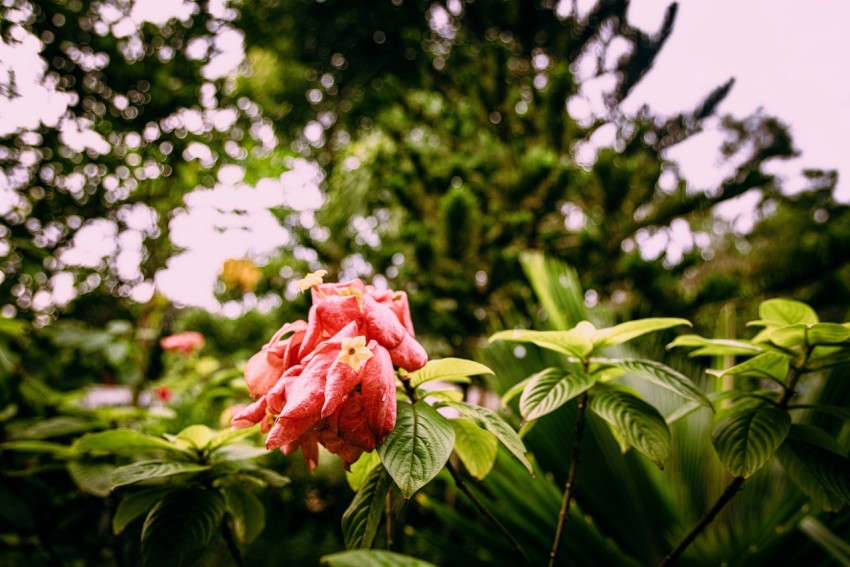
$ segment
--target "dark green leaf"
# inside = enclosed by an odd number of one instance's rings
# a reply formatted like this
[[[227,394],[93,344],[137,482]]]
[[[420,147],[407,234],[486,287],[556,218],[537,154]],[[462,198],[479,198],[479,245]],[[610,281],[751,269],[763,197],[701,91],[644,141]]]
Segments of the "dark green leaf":
[[[142,556],[145,567],[182,567],[191,565],[198,560],[207,547],[212,537],[220,527],[226,508],[224,497],[218,491],[199,489],[187,489],[170,492],[158,502],[147,516],[142,533]]]
[[[436,476],[448,460],[454,444],[454,431],[445,418],[424,402],[420,401],[413,404],[399,403],[396,426],[379,449],[381,460],[393,479],[400,488],[405,499],[409,499],[414,493]]]
[[[114,515],[112,525],[113,533],[116,535],[120,534],[132,521],[148,512],[160,498],[174,489],[170,487],[156,487],[142,490],[124,495],[121,500]]]
[[[569,401],[588,389],[596,383],[596,377],[577,370],[569,370],[558,368],[548,368],[532,376],[521,396],[519,403],[520,413],[526,421],[531,421],[558,409]]]
[[[641,452],[662,469],[670,451],[671,438],[669,429],[663,418],[656,409],[631,393],[609,386],[601,384],[590,391],[589,408],[607,422],[620,442],[625,443]]]
[[[455,443],[454,450],[472,477],[478,480],[485,478],[495,464],[499,442],[495,435],[484,429],[479,428],[473,421],[465,418],[449,420],[455,431]]]
[[[227,512],[229,516],[235,537],[239,542],[245,544],[250,543],[261,533],[265,526],[265,509],[261,501],[253,494],[241,486],[235,485],[225,485],[220,488],[225,499]]]
[[[805,494],[829,510],[836,511],[846,504],[850,504],[850,460],[839,452],[841,447],[822,430],[806,425],[794,424],[777,455],[789,476]]]
[[[174,461],[162,461],[155,460],[139,462],[114,469],[112,479],[114,487],[121,486],[147,480],[172,476],[177,474],[192,473],[208,470],[211,466],[192,463]]]
[[[496,413],[486,408],[476,406],[463,402],[444,402],[439,405],[456,409],[462,416],[471,420],[479,427],[493,433],[502,444],[525,466],[529,473],[533,475],[533,470],[531,464],[525,456],[526,449],[518,434]]]
[[[0,445],[0,449],[27,452],[44,453],[48,453],[59,459],[67,459],[74,458],[77,454],[71,447],[57,443],[37,440],[20,440],[16,441],[10,441]]]
[[[385,506],[387,494],[391,486],[390,476],[385,468],[379,464],[370,471],[363,484],[342,517],[342,528],[346,549],[366,549],[370,548],[379,527],[381,516]]]
[[[788,434],[791,423],[788,413],[772,405],[758,400],[744,399],[735,403],[729,408],[718,414],[712,430],[712,441],[723,465],[735,476],[750,477],[767,463]]]
[[[447,378],[479,375],[486,374],[493,374],[493,371],[484,365],[473,361],[457,358],[445,358],[443,359],[431,360],[422,368],[409,374],[408,378],[412,387],[416,387],[426,382],[434,380],[443,380]]]
[[[501,401],[504,406],[507,406],[509,402],[517,396],[521,394],[533,376],[531,376],[515,384],[508,389],[501,397]]]
[[[433,564],[411,557],[387,551],[375,550],[357,550],[337,553],[332,555],[325,556],[321,558],[321,563],[330,567],[435,567]]]

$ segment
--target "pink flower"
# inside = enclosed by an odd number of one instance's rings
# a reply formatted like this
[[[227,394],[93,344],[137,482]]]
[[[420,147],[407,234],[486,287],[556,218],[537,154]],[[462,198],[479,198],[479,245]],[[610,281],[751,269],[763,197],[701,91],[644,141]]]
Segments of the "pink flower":
[[[396,418],[395,365],[410,371],[420,369],[427,361],[427,354],[414,337],[406,294],[389,291],[378,291],[358,280],[342,284],[326,284],[315,278],[310,288],[313,301],[308,320],[284,325],[261,351],[253,356],[246,366],[245,376],[250,394],[260,399],[233,416],[232,425],[237,428],[260,423],[262,432],[268,432],[266,446],[290,454],[300,448],[312,471],[318,459],[318,443],[339,456],[347,469],[362,453],[374,450],[394,428]]]
[[[188,331],[175,334],[161,339],[160,344],[163,349],[167,351],[174,351],[184,355],[188,355],[204,346],[204,338],[201,333],[193,331]]]

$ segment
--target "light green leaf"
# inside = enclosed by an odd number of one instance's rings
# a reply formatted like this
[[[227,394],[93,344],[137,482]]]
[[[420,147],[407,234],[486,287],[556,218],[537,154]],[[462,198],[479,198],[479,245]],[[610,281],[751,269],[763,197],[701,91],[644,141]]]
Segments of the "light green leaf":
[[[111,478],[116,466],[110,463],[90,463],[79,461],[70,461],[67,466],[70,476],[79,489],[85,493],[104,498],[110,494],[112,487]]]
[[[472,376],[486,374],[493,374],[493,371],[484,365],[473,361],[457,358],[442,358],[444,359],[431,360],[422,368],[409,374],[408,378],[412,387],[416,387],[426,382],[434,380],[445,380],[446,378]]]
[[[621,344],[648,333],[683,325],[692,326],[689,320],[678,318],[647,318],[627,322],[608,328],[600,329],[596,331],[591,339],[595,348],[601,348]]]
[[[75,434],[101,428],[104,426],[90,420],[72,416],[63,415],[51,418],[41,419],[31,426],[26,428],[19,436],[30,439],[42,439],[60,436]]]
[[[743,399],[717,415],[712,431],[712,441],[722,463],[733,475],[748,478],[760,469],[768,462],[787,435],[791,424],[790,416],[783,410],[759,400]]]
[[[136,456],[140,453],[147,453],[165,451],[185,456],[187,452],[161,438],[148,435],[131,429],[115,429],[86,435],[78,439],[73,446],[77,452],[99,452],[123,455]]]
[[[112,525],[113,533],[116,535],[120,534],[131,522],[149,511],[160,498],[174,489],[170,487],[155,487],[124,495],[121,500],[114,515]]]
[[[380,464],[371,470],[366,479],[342,517],[342,528],[346,549],[366,549],[370,548],[377,532],[385,505],[388,491],[391,487],[390,475],[384,467]]]
[[[265,509],[261,501],[253,494],[241,486],[235,485],[224,485],[220,489],[225,499],[226,508],[236,540],[244,544],[251,543],[263,530],[265,526]]]
[[[518,434],[497,414],[489,409],[462,402],[443,402],[438,405],[453,408],[458,411],[462,416],[472,420],[477,426],[494,434],[505,447],[525,466],[529,473],[533,476],[533,469],[525,455],[526,449]]]
[[[376,450],[361,455],[357,461],[350,466],[350,471],[346,472],[346,478],[349,485],[355,492],[359,490],[371,470],[381,463],[380,458]]]
[[[233,430],[225,430],[217,432],[209,441],[208,448],[210,451],[214,451],[220,447],[243,440],[256,434],[259,430],[258,425],[246,428]]]
[[[17,440],[0,444],[0,450],[8,450],[39,453],[48,453],[59,459],[69,459],[73,458],[78,454],[71,447],[57,443],[37,440]]]
[[[807,425],[792,424],[789,434],[776,453],[778,458],[789,478],[799,487],[801,491],[827,511],[838,512],[847,502],[831,487],[837,485],[840,489],[841,477],[847,477],[847,472],[841,473],[841,461],[846,459],[840,455],[838,444],[823,431]],[[845,490],[847,484],[845,479]],[[821,479],[826,480],[825,484]]]
[[[517,342],[532,343],[540,347],[554,351],[569,356],[584,359],[593,349],[593,343],[579,332],[574,330],[566,331],[544,331],[522,330],[518,329],[498,332],[489,338],[490,342],[501,340]]]
[[[417,395],[420,399],[433,398],[442,401],[461,401],[465,394],[459,390],[446,389],[430,390],[419,388],[417,391]]]
[[[418,490],[436,476],[448,460],[453,447],[455,438],[454,431],[445,418],[429,405],[421,401],[414,404],[399,403],[398,408],[396,426],[379,449],[379,455],[382,462],[402,492],[403,497],[407,500]]]
[[[258,447],[240,443],[225,445],[211,452],[210,457],[211,462],[237,461],[248,460],[267,455],[271,452],[263,447]]]
[[[225,499],[218,491],[199,489],[187,489],[168,493],[158,502],[147,516],[142,533],[142,556],[145,567],[186,567],[195,563],[206,549],[212,537],[219,529],[226,510]]]
[[[782,326],[798,324],[813,324],[819,322],[818,316],[813,309],[804,303],[795,300],[781,299],[777,298],[768,300],[761,303],[759,307],[759,320],[749,322],[747,326]]]
[[[850,330],[842,325],[833,323],[817,323],[812,325],[798,324],[775,328],[760,333],[760,337],[765,341],[769,341],[779,346],[787,348],[800,345],[813,346],[840,345],[846,343],[850,337]]]
[[[208,470],[211,466],[192,463],[173,461],[162,461],[155,460],[138,462],[115,469],[112,477],[113,487],[121,486],[152,479],[162,478],[179,474],[192,473]]]
[[[645,455],[662,469],[670,451],[671,438],[669,429],[663,418],[656,409],[636,396],[618,388],[600,384],[590,392],[589,407],[593,412],[602,418],[616,431],[620,441],[627,443]]]
[[[325,556],[321,558],[321,564],[331,567],[435,567],[433,564],[411,557],[387,551],[377,550],[356,550],[354,551],[347,551]]]
[[[585,391],[596,383],[596,377],[577,370],[570,370],[558,368],[548,368],[532,376],[528,384],[522,393],[519,404],[520,412],[526,421],[531,421],[554,411]]]
[[[202,425],[192,425],[182,430],[175,438],[175,443],[188,448],[193,448],[198,450],[202,450],[206,449],[215,434],[209,427]]]
[[[697,350],[690,352],[689,357],[704,356],[724,356],[747,355],[755,355],[764,352],[764,348],[760,346],[743,341],[724,339],[710,339],[691,334],[679,336],[667,345],[667,349],[682,347],[697,347]]]
[[[509,402],[517,396],[520,395],[532,378],[534,376],[531,376],[517,383],[512,386],[502,395],[501,400],[503,406],[507,406]]]
[[[594,362],[614,365],[637,377],[647,380],[679,395],[688,400],[713,409],[711,403],[706,397],[693,383],[689,378],[677,371],[661,363],[652,360],[634,359],[594,359]]]
[[[709,370],[708,373],[719,377],[728,375],[747,376],[763,379],[767,378],[775,382],[784,383],[789,367],[790,360],[789,356],[772,352],[765,352],[730,368],[720,371]]]
[[[454,450],[472,477],[478,480],[485,478],[495,464],[499,442],[495,435],[484,429],[479,428],[473,421],[465,418],[449,420],[455,432],[455,443]]]

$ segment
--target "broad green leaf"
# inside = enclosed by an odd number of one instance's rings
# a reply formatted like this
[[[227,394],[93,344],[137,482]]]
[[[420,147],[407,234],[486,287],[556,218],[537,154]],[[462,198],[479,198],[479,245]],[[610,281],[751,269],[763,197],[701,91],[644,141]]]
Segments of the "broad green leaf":
[[[480,480],[484,479],[495,464],[499,442],[495,435],[484,429],[479,428],[473,421],[465,418],[449,420],[455,432],[455,442],[454,449],[460,459],[473,478]]]
[[[381,464],[372,469],[342,517],[342,528],[346,549],[367,549],[371,547],[379,526],[382,513],[386,506],[386,500],[388,491],[392,486],[389,473]]]
[[[532,378],[534,376],[531,376],[517,383],[512,386],[502,395],[501,400],[503,406],[507,406],[509,402],[517,396],[520,395]]]
[[[755,355],[764,352],[765,348],[748,342],[725,339],[710,339],[695,335],[683,335],[678,337],[667,345],[667,349],[682,347],[696,347],[698,349],[689,353],[689,357],[704,356],[716,356]]]
[[[473,361],[457,358],[442,358],[444,359],[431,360],[422,368],[408,374],[411,386],[416,387],[426,382],[434,380],[443,380],[447,378],[462,376],[470,376],[486,374],[493,374],[493,371],[484,365]]]
[[[121,486],[152,479],[162,478],[179,474],[192,473],[208,470],[211,466],[192,463],[173,461],[162,461],[155,460],[139,462],[114,469],[112,479],[114,487]]]
[[[392,552],[379,550],[356,550],[337,553],[325,556],[321,558],[321,564],[331,567],[436,567],[432,564],[416,558]]]
[[[108,496],[112,489],[112,474],[116,467],[113,463],[90,463],[79,461],[72,461],[67,464],[68,471],[73,481],[82,492],[104,498]]]
[[[810,410],[835,416],[845,420],[850,420],[850,409],[845,407],[828,405],[826,404],[797,404],[789,406],[788,410],[806,409]]]
[[[462,402],[443,402],[438,405],[453,408],[458,411],[462,416],[472,420],[477,426],[494,434],[503,445],[525,466],[529,473],[533,476],[533,469],[525,455],[526,449],[518,434],[497,414],[489,409]]]
[[[40,420],[31,426],[26,428],[21,434],[17,436],[29,439],[41,439],[76,434],[102,428],[104,426],[90,420],[72,416],[63,415],[55,417]]]
[[[242,470],[243,475],[253,478],[273,487],[278,488],[285,486],[291,483],[291,479],[265,467],[260,467],[247,469],[243,467]]]
[[[52,442],[37,440],[17,440],[0,444],[0,450],[8,450],[39,453],[48,453],[59,459],[69,459],[74,458],[77,454],[72,447]]]
[[[690,401],[683,404],[678,408],[669,414],[665,419],[668,426],[683,418],[697,410],[705,407],[702,403]],[[741,397],[742,393],[738,391],[730,390],[710,393],[706,396],[712,403],[711,408],[713,411],[715,402]]]
[[[531,421],[554,411],[593,386],[596,382],[596,377],[577,370],[569,370],[558,368],[548,368],[532,376],[528,384],[522,393],[519,404],[520,412],[526,421]]]
[[[768,300],[761,303],[759,307],[759,320],[747,323],[748,326],[782,326],[800,324],[812,324],[820,322],[816,313],[810,306],[798,301],[778,298]]]
[[[176,444],[189,448],[193,448],[198,450],[202,450],[206,449],[215,434],[209,427],[202,425],[192,425],[179,432],[174,440]]]
[[[346,478],[350,487],[356,492],[360,488],[372,469],[381,463],[380,458],[377,451],[372,451],[361,455],[357,461],[350,466],[350,471],[346,472]]]
[[[798,524],[798,528],[804,533],[815,543],[824,549],[837,563],[843,567],[850,567],[850,544],[842,537],[837,535],[812,516],[805,516]]]
[[[141,538],[143,564],[147,567],[182,567],[194,564],[206,549],[214,534],[219,530],[226,510],[225,499],[217,490],[193,489],[169,492],[155,505],[148,515],[144,524]]]
[[[388,436],[378,452],[382,462],[402,492],[403,497],[407,500],[418,490],[436,476],[448,460],[455,441],[454,431],[445,418],[432,407],[424,402],[419,401],[414,404],[399,403],[395,428]]]
[[[786,326],[773,329],[760,333],[762,339],[786,348],[801,345],[811,346],[826,345],[840,345],[847,342],[850,337],[850,330],[842,325],[833,323],[818,323],[810,325],[800,324]]]
[[[211,452],[210,457],[211,462],[237,461],[248,460],[260,457],[268,454],[271,452],[263,447],[258,447],[241,443],[225,445]]]
[[[687,400],[712,408],[710,401],[705,396],[693,383],[688,377],[664,364],[652,360],[634,359],[595,359],[594,362],[614,365],[635,376],[649,381],[675,393]]]
[[[709,370],[708,373],[718,377],[722,377],[727,375],[746,376],[762,379],[769,379],[776,382],[784,383],[789,368],[790,360],[789,356],[772,352],[765,352],[730,368],[721,371]]]
[[[241,441],[256,434],[259,430],[258,425],[246,428],[233,430],[225,430],[217,432],[209,441],[208,448],[211,451],[223,446]]]
[[[722,463],[733,475],[748,478],[760,469],[768,462],[787,435],[791,424],[790,416],[783,410],[759,400],[743,399],[717,415],[712,431],[712,441]]]
[[[662,469],[670,451],[671,438],[669,429],[663,418],[656,409],[633,394],[617,388],[600,384],[590,392],[589,408],[608,423],[617,433],[621,441],[626,443],[645,455]]]
[[[595,348],[601,348],[621,344],[648,333],[683,325],[692,326],[689,320],[678,318],[647,318],[626,322],[609,328],[599,329],[596,331],[591,339]]]
[[[146,453],[164,451],[186,456],[187,452],[163,439],[128,429],[115,429],[86,435],[78,439],[73,446],[77,452],[100,452],[132,456],[136,456],[140,453]]]
[[[498,332],[489,338],[490,342],[501,340],[519,342],[532,343],[540,347],[558,352],[565,355],[584,359],[593,349],[593,343],[579,332],[574,330],[568,331],[544,331],[522,330],[518,329]]]
[[[778,455],[792,480],[809,496],[817,500],[816,495],[820,495],[824,498],[818,502],[830,509],[835,509],[850,503],[850,460],[840,452],[841,448],[838,443],[823,431],[811,426],[794,424]]]
[[[241,486],[235,485],[223,485],[220,490],[225,499],[227,513],[229,517],[235,538],[239,542],[245,544],[250,543],[261,533],[265,526],[265,509],[262,502],[253,494]]]
[[[142,490],[124,495],[119,504],[114,515],[112,525],[113,533],[116,535],[120,534],[132,521],[141,516],[147,514],[157,501],[175,488],[169,487],[157,487]]]
[[[459,401],[463,400],[464,394],[462,391],[449,389],[427,390],[418,387],[417,391],[417,395],[420,399],[433,398],[442,401]]]

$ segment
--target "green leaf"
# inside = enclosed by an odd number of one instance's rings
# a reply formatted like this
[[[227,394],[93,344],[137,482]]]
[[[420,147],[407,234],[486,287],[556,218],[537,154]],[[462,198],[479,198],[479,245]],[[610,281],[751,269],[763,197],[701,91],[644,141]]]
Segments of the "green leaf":
[[[78,439],[73,446],[77,452],[103,452],[121,455],[136,456],[140,453],[146,453],[164,451],[185,456],[187,452],[163,439],[128,429],[115,429],[86,435]]]
[[[181,567],[191,565],[199,559],[220,526],[226,510],[225,498],[217,491],[200,489],[188,489],[170,492],[158,502],[147,516],[142,533],[142,552],[143,562],[146,567]]]
[[[176,436],[174,440],[176,444],[189,448],[193,448],[199,450],[203,450],[207,448],[214,435],[213,431],[209,427],[202,425],[193,425],[184,429]]]
[[[799,301],[784,299],[771,299],[761,303],[759,307],[759,320],[747,323],[748,326],[782,326],[800,324],[812,324],[820,322],[816,313],[811,307]]]
[[[265,467],[256,467],[258,468],[242,469],[242,474],[258,480],[273,487],[278,488],[285,486],[291,483],[291,479]]]
[[[595,348],[601,348],[621,344],[627,342],[645,334],[678,326],[685,325],[691,327],[692,325],[689,320],[678,318],[647,318],[627,322],[608,328],[600,329],[596,331],[591,339]]]
[[[502,395],[501,400],[503,406],[507,406],[509,402],[517,396],[521,394],[533,376],[531,376],[517,383],[512,386]]]
[[[683,418],[701,408],[705,407],[702,403],[691,401],[681,405],[667,416],[665,420],[668,426]],[[709,393],[706,397],[712,402],[712,411],[714,411],[714,402],[741,397],[742,393],[734,390]]]
[[[225,499],[226,509],[229,516],[235,537],[239,542],[244,544],[251,543],[263,530],[265,526],[265,509],[261,501],[253,494],[241,486],[235,485],[224,485],[220,489]]]
[[[170,487],[155,487],[124,495],[119,504],[114,515],[112,525],[113,533],[116,535],[120,534],[129,524],[137,518],[148,512],[160,498],[175,489]]]
[[[642,378],[673,392],[686,399],[713,409],[711,403],[707,398],[693,383],[689,378],[677,371],[661,363],[652,360],[634,359],[596,359],[592,362],[611,364],[637,377]]]
[[[208,448],[210,451],[214,451],[220,447],[241,441],[256,434],[259,430],[258,425],[246,428],[233,430],[225,430],[217,432],[210,440],[208,444]]]
[[[683,335],[678,337],[667,345],[667,349],[682,347],[698,347],[696,350],[689,353],[689,357],[704,356],[721,356],[754,355],[764,352],[764,348],[747,342],[727,339],[709,339],[696,335]]]
[[[432,407],[421,400],[413,404],[399,403],[398,408],[396,426],[379,449],[379,455],[384,465],[402,492],[403,497],[407,500],[418,490],[436,476],[446,463],[451,453],[455,438],[454,431],[445,418]]]
[[[446,389],[432,390],[427,390],[420,388],[417,391],[417,395],[420,399],[433,398],[436,400],[445,401],[461,401],[465,394],[459,390]]]
[[[44,453],[48,453],[59,459],[69,459],[73,458],[78,454],[71,447],[57,443],[37,440],[20,440],[16,441],[10,441],[0,445],[0,449],[27,452]]]
[[[409,374],[408,378],[412,387],[416,387],[426,382],[434,380],[444,380],[448,378],[462,376],[470,376],[486,374],[493,374],[493,371],[484,365],[473,361],[457,358],[442,358],[444,359],[431,360],[422,368]]]
[[[850,460],[840,453],[841,449],[837,442],[823,431],[812,426],[793,424],[788,435],[777,454],[779,459],[789,476],[800,488],[803,492],[828,510],[836,511],[846,504],[850,504]]]
[[[271,452],[263,447],[258,447],[240,443],[225,445],[211,452],[210,457],[211,462],[239,461],[252,459],[267,455]]]
[[[530,381],[521,395],[519,405],[521,415],[527,421],[531,421],[554,411],[593,386],[596,382],[596,377],[577,370],[567,370],[559,368],[548,368],[532,376]]]
[[[147,480],[167,477],[179,474],[192,473],[208,470],[211,466],[192,463],[174,461],[165,461],[154,460],[139,462],[114,469],[112,478],[113,487],[121,486]]]
[[[584,359],[593,349],[593,343],[579,332],[574,329],[569,331],[538,331],[517,329],[498,332],[490,337],[488,341],[492,342],[500,340],[531,343],[543,348],[555,351],[568,356]]]
[[[435,567],[433,564],[411,557],[387,551],[377,550],[357,550],[337,553],[330,555],[321,558],[321,564],[331,567]]]
[[[773,352],[765,352],[730,368],[720,371],[709,370],[707,372],[718,377],[722,377],[727,375],[746,376],[762,379],[766,378],[775,382],[784,383],[789,367],[790,360],[789,356]]]
[[[526,449],[518,434],[496,413],[486,408],[476,406],[463,402],[441,402],[440,406],[455,408],[462,416],[472,420],[477,426],[494,434],[497,438],[526,468],[533,477],[533,470],[531,464],[525,456]]]
[[[609,424],[621,441],[636,449],[645,455],[662,469],[670,451],[671,438],[669,429],[663,418],[656,409],[636,396],[618,388],[600,384],[590,392],[589,408]]]
[[[90,420],[77,417],[64,415],[46,419],[41,419],[33,425],[25,429],[21,434],[15,436],[24,437],[30,439],[42,439],[75,434],[101,428],[103,426]]]
[[[787,435],[791,424],[790,416],[783,410],[759,400],[744,399],[735,403],[729,408],[718,414],[712,430],[712,441],[722,463],[733,475],[748,478],[760,469],[768,462]]]
[[[381,463],[380,458],[377,451],[371,451],[373,452],[363,453],[358,460],[353,463],[350,467],[350,471],[346,472],[346,478],[350,487],[356,492],[362,485],[365,481],[371,470]]]
[[[385,505],[388,491],[391,487],[390,476],[384,466],[380,465],[371,470],[366,479],[342,517],[342,528],[346,549],[366,549],[370,548],[377,532]]]
[[[480,428],[471,420],[464,418],[449,420],[455,432],[455,441],[454,450],[472,477],[479,481],[485,478],[495,464],[499,442],[495,435],[486,430]]]
[[[70,461],[67,466],[70,475],[73,481],[82,492],[96,496],[105,498],[109,495],[112,489],[112,473],[117,467],[110,463],[90,463],[79,461]]]
[[[825,550],[837,563],[843,567],[850,567],[850,544],[846,540],[832,532],[828,528],[811,516],[806,516],[798,523],[798,528],[810,538],[814,542]]]
[[[799,324],[770,329],[767,332],[763,331],[759,336],[762,340],[772,342],[777,345],[786,348],[800,345],[813,346],[840,345],[847,342],[850,337],[850,330],[842,325],[833,323],[818,323],[810,325]]]

